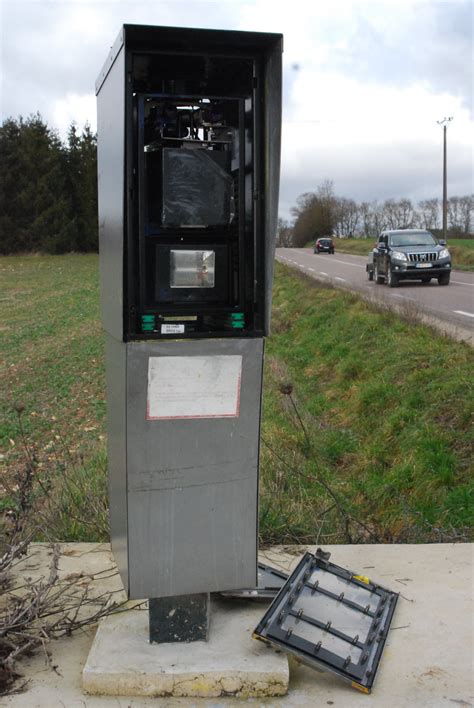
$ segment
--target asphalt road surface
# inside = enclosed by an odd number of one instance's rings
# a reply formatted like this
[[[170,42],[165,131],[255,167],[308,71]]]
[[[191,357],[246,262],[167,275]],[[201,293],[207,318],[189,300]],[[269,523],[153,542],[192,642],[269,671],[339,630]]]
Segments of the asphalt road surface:
[[[415,310],[425,319],[460,339],[474,342],[474,273],[452,270],[450,286],[439,286],[436,279],[427,284],[416,281],[401,282],[398,288],[391,288],[368,281],[366,270],[367,257],[340,253],[332,254],[314,254],[312,249],[279,248],[276,252],[277,261],[298,269],[307,275],[323,282],[330,282],[335,286],[359,292],[367,299],[379,302],[399,310],[401,308],[408,312]]]

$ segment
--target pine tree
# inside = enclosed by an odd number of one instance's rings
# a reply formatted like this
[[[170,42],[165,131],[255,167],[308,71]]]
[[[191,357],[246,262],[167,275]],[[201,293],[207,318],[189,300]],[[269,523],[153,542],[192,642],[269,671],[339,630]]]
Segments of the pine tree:
[[[2,166],[0,181],[0,252],[4,253],[15,252],[48,250],[46,245],[51,236],[51,228],[55,232],[61,232],[68,217],[60,205],[63,188],[63,148],[57,135],[48,127],[39,114],[30,116],[25,120],[20,116],[19,120],[7,119],[0,128],[0,159]]]
[[[21,128],[17,120],[8,118],[0,128],[0,162],[1,166],[0,173],[0,253],[7,253],[16,251],[20,238],[21,228],[17,218],[17,211],[16,202],[18,194],[18,187],[21,174],[21,170],[18,160]]]
[[[81,160],[81,207],[83,231],[82,238],[82,250],[87,251],[98,250],[98,229],[97,206],[97,137],[92,133],[89,123],[85,124],[80,140],[79,145]]]
[[[66,143],[62,143],[57,134],[47,126],[40,115],[36,114],[27,118],[7,119],[0,127],[0,239],[0,253],[39,251],[58,253],[73,251],[89,251],[98,249],[97,204],[96,137],[87,123],[80,134],[74,122],[69,128]]]

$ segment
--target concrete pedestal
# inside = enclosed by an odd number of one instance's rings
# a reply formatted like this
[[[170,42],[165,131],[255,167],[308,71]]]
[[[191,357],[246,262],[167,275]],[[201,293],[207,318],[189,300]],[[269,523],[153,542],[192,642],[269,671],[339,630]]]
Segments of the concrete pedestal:
[[[198,641],[187,643],[149,644],[148,609],[144,606],[104,618],[100,623],[83,672],[83,690],[90,694],[117,696],[162,696],[215,697],[232,695],[244,697],[280,696],[287,693],[289,680],[288,658],[252,638],[252,632],[261,617],[264,608],[259,602],[254,605],[247,602],[219,600],[212,598],[209,642]],[[130,608],[137,604],[131,601]]]

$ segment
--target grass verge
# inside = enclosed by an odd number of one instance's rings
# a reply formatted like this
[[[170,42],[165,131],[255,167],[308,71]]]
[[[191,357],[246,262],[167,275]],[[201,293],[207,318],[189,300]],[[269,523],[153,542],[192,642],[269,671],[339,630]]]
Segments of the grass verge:
[[[29,447],[38,481],[55,499],[46,499],[46,505],[58,504],[57,536],[63,540],[103,541],[107,533],[104,518],[98,519],[87,501],[97,498],[97,508],[104,508],[99,498],[105,495],[105,387],[103,347],[103,337],[99,321],[98,300],[98,259],[96,255],[34,256],[1,257],[0,264],[1,297],[0,302],[0,343],[2,354],[0,377],[0,463],[3,468],[0,486],[0,511],[11,508],[19,487],[18,479],[21,475],[27,453],[25,445]]]
[[[324,287],[278,264],[274,292],[273,333],[267,342],[264,396],[262,463],[262,537],[333,540],[423,541],[471,536],[474,519],[474,484],[472,478],[472,349],[434,332],[431,328],[405,321],[392,312],[379,310],[351,294]],[[352,519],[359,520],[350,533],[322,482],[329,486]],[[284,392],[292,388],[291,398]]]
[[[263,542],[427,541],[472,538],[474,487],[470,470],[472,443],[472,350],[423,326],[403,321],[392,313],[378,310],[351,294],[323,287],[277,264],[274,294],[273,335],[267,340],[261,454],[261,537]],[[2,412],[0,436],[4,474],[0,495],[0,510],[14,507],[17,474],[25,460],[25,443],[34,457],[34,472],[58,509],[55,534],[64,540],[102,540],[107,537],[104,420],[105,408],[103,342],[98,313],[98,257],[69,255],[1,258],[3,363],[0,381]]]

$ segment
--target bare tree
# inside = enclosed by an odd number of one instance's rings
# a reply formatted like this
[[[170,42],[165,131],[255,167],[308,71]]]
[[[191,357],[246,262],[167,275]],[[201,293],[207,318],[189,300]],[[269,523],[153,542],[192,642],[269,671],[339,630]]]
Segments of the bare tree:
[[[436,229],[440,228],[440,204],[438,198],[433,198],[420,201],[418,205],[419,210],[420,224],[424,229]]]
[[[376,201],[358,203],[349,198],[339,198],[335,195],[332,181],[326,180],[313,192],[307,192],[298,197],[297,204],[291,211],[295,219],[291,244],[296,247],[303,246],[312,239],[333,233],[343,237],[352,237],[360,234],[366,237],[375,237],[386,229],[398,229],[421,228],[434,230],[439,229],[441,212],[439,199],[433,198],[420,201],[416,210],[409,198],[387,199],[382,203]],[[472,231],[474,220],[474,195],[467,195],[462,197],[454,196],[449,199],[448,204],[449,222],[451,230],[466,234]],[[285,242],[289,234],[282,232],[281,239]],[[282,224],[282,228],[286,228],[286,224]]]
[[[355,236],[360,219],[360,210],[356,202],[351,199],[341,198],[337,200],[335,231],[336,235],[342,237],[353,237]]]
[[[295,218],[293,230],[293,245],[297,247],[303,246],[310,240],[319,237],[331,234],[334,230],[336,214],[336,205],[337,201],[334,192],[333,183],[329,180],[325,180],[317,189],[316,193],[309,192],[305,193],[298,197],[296,206],[290,211]]]
[[[372,234],[376,237],[384,230],[388,227],[388,223],[385,211],[384,205],[379,204],[376,200],[371,203],[372,223]]]
[[[459,203],[460,220],[463,233],[467,234],[471,233],[472,226],[474,221],[474,194],[470,195],[467,195],[460,198]]]
[[[291,247],[293,234],[292,229],[288,221],[278,217],[277,227],[276,244],[277,247]]]
[[[384,215],[388,228],[392,229],[396,229],[398,226],[398,221],[396,203],[394,199],[386,199],[383,206],[384,211]]]
[[[415,220],[415,214],[412,203],[409,199],[403,198],[397,201],[393,199],[387,199],[384,203],[384,210],[387,224],[390,229],[403,229],[412,228]]]
[[[332,180],[326,179],[318,186],[316,195],[315,224],[314,236],[319,237],[332,234],[334,230],[336,219],[337,199],[334,190],[334,184]]]
[[[460,198],[457,196],[453,196],[448,199],[448,217],[449,225],[450,229],[455,230],[461,230],[462,226],[461,215],[460,202]]]
[[[303,246],[313,237],[313,221],[314,223],[313,212],[316,207],[316,202],[317,198],[315,193],[307,192],[300,195],[297,199],[296,206],[291,209],[291,213],[295,220],[293,230],[293,245],[297,247]]]
[[[359,207],[362,234],[367,238],[372,235],[372,228],[371,207],[368,202],[362,202]]]
[[[398,210],[399,228],[405,229],[408,228],[412,228],[414,224],[414,209],[411,200],[404,198],[398,201]]]

